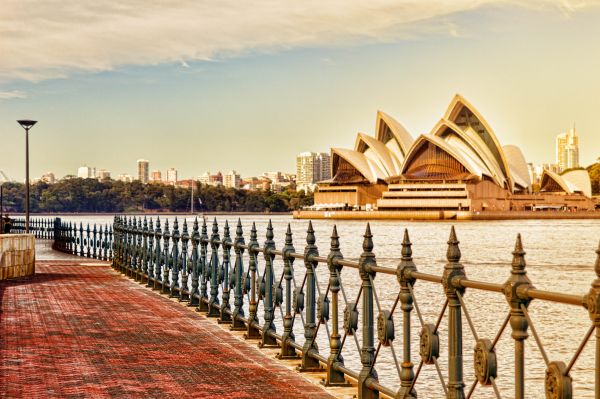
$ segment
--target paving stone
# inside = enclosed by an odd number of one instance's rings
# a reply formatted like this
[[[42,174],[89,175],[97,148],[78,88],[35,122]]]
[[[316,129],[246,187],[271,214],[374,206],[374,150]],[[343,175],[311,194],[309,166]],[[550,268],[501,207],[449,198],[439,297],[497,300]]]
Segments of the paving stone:
[[[35,277],[0,282],[0,397],[13,398],[106,398],[140,397],[147,398],[184,397],[207,398],[330,398],[329,394],[265,355],[258,349],[225,332],[211,320],[118,274],[105,264],[82,266],[78,261],[38,261]]]

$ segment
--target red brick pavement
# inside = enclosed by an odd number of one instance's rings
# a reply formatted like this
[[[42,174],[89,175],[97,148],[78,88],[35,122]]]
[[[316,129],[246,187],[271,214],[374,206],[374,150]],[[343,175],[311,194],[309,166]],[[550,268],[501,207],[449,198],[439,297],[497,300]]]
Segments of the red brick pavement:
[[[212,321],[119,275],[107,266],[81,266],[74,262],[57,262],[43,261],[38,263],[35,278],[0,283],[0,397],[15,398],[153,397],[242,398],[330,398],[325,391],[264,355],[256,348],[223,331]]]

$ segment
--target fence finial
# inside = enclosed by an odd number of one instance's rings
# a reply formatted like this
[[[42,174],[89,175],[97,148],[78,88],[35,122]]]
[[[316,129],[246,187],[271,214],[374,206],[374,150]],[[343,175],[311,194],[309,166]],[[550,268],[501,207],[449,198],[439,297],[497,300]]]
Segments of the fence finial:
[[[448,245],[447,254],[447,258],[448,262],[453,263],[459,262],[461,257],[461,252],[459,246],[459,242],[457,238],[454,225],[453,227],[452,225],[449,239],[447,243]]]
[[[525,274],[526,263],[525,258],[526,253],[523,249],[521,234],[519,233],[517,236],[514,251],[512,252],[513,256],[512,267],[512,274]]]
[[[309,223],[307,231],[307,236],[306,240],[308,245],[312,246],[315,244],[316,240],[315,233],[314,235],[314,230],[312,225],[312,221],[309,221]]]
[[[373,250],[374,246],[372,238],[373,236],[371,232],[370,225],[370,223],[367,223],[366,230],[363,237],[364,237],[363,244],[363,251],[369,253]]]
[[[409,237],[408,228],[407,230],[405,227],[401,253],[403,262],[404,261],[412,261],[412,244]]]

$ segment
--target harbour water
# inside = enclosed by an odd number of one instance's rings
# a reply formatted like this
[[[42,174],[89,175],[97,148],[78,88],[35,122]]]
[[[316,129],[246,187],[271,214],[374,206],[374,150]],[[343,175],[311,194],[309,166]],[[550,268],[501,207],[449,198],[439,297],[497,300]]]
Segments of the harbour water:
[[[462,254],[461,260],[470,279],[501,284],[510,276],[512,253],[517,233],[521,233],[526,254],[528,276],[537,289],[580,295],[587,293],[594,278],[595,251],[600,239],[600,220],[509,220],[505,221],[421,222],[397,221],[372,221],[371,226],[378,265],[395,268],[399,262],[403,231],[407,227],[413,246],[413,256],[419,271],[439,275],[443,273],[450,226],[455,224]],[[569,363],[591,324],[587,311],[582,307],[533,301],[529,308],[533,322],[550,360]],[[467,289],[464,299],[479,338],[494,338],[510,310],[503,295]],[[329,237],[335,222],[339,234],[342,253],[346,259],[357,259],[360,255],[366,222],[320,220],[313,223],[321,256],[329,252]],[[252,222],[256,222],[260,244],[264,243],[267,223],[272,219],[277,249],[283,246],[285,230],[289,222],[292,228],[296,252],[302,252],[306,242],[307,220],[295,220],[290,216],[245,215],[241,218],[247,243]],[[498,373],[497,384],[502,397],[514,397],[514,344],[508,327],[497,344]],[[593,398],[595,341],[593,336],[571,371],[575,398]],[[544,374],[546,366],[531,334],[526,343],[526,398],[544,398]],[[416,300],[426,323],[435,323],[445,299],[441,285],[418,281],[415,286]],[[375,367],[383,384],[395,389],[400,381],[391,349],[383,347]],[[416,386],[420,397],[435,398],[444,396],[438,374],[433,366],[424,366]],[[394,276],[378,274],[375,279],[376,292],[382,309],[391,309],[400,286]],[[464,380],[468,390],[474,380],[472,353],[475,341],[467,322],[463,319]],[[357,371],[361,368],[357,343],[362,345],[359,319],[359,332],[345,341],[343,356],[348,367]],[[361,283],[357,270],[345,268],[342,272],[342,282],[347,300],[354,301]],[[440,357],[438,362],[445,380],[447,373],[447,326],[445,318],[440,325]],[[65,221],[82,221],[90,225],[112,223],[112,216],[84,216],[70,215],[62,217]],[[394,315],[396,336],[393,345],[397,358],[401,362],[402,346],[401,314],[398,307]],[[418,366],[420,322],[413,311],[412,360]],[[318,344],[321,354],[328,356],[328,334],[331,330],[331,320],[326,328],[319,328]],[[325,265],[320,265],[317,271],[319,290],[325,292],[328,280],[328,271]],[[228,220],[233,236],[238,215],[221,215],[217,217],[221,235],[224,221]],[[494,391],[489,387],[478,387],[472,398],[494,398]],[[297,260],[294,265],[295,282],[300,286],[304,273],[304,264]],[[297,317],[294,326],[297,342],[304,342],[301,317]],[[276,260],[275,268],[278,281],[282,271],[282,261]],[[280,309],[276,309],[277,331],[282,332]],[[259,271],[262,276],[265,261],[259,257]],[[187,220],[190,230],[193,217],[188,215]],[[262,306],[259,306],[259,318],[262,322]],[[342,300],[340,312],[346,306]],[[172,216],[167,216],[172,227]],[[180,228],[183,216],[179,216]]]

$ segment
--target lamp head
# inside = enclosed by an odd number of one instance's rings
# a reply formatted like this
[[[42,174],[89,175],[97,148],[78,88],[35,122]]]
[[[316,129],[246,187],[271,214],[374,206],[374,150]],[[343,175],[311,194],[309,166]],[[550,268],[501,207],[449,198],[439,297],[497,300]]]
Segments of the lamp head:
[[[17,121],[24,129],[28,130],[29,129],[37,123],[37,121],[31,120],[19,120]]]

